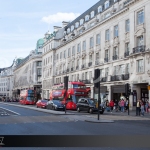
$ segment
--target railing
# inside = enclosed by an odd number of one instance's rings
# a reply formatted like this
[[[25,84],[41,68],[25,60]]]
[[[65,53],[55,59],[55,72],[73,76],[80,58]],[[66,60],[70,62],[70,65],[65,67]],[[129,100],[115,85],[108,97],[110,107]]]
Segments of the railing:
[[[113,60],[117,60],[119,58],[117,57],[119,56],[116,55],[112,56],[112,58]]]
[[[92,62],[89,62],[88,65],[89,67],[92,66]]]
[[[109,58],[104,58],[104,62],[108,62]]]
[[[127,51],[124,53],[124,57],[130,56],[129,55],[129,51]]]
[[[100,82],[106,82],[107,81],[107,77],[102,77]]]
[[[138,46],[134,48],[133,49],[133,53],[145,52],[145,45],[140,45],[142,46]]]
[[[128,80],[129,78],[129,74],[123,74],[121,75],[117,75],[111,76],[111,81],[117,81],[124,80]]]
[[[84,63],[81,67],[82,69],[85,68],[85,67]]]

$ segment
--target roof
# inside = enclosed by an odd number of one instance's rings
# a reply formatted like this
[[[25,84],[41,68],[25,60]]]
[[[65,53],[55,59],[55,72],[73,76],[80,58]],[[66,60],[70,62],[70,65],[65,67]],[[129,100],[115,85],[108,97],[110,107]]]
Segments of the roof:
[[[86,15],[91,15],[89,14],[93,11],[94,11],[96,16],[98,13],[98,7],[101,6],[104,8],[104,3],[109,0],[100,0],[97,2],[97,3],[87,10],[82,14],[70,23],[67,25],[65,29],[69,28],[73,25],[75,25],[75,23],[80,21],[80,19],[84,19]],[[109,1],[110,3],[109,7],[110,5],[110,7],[115,3],[117,3],[113,1],[115,0],[110,0]]]

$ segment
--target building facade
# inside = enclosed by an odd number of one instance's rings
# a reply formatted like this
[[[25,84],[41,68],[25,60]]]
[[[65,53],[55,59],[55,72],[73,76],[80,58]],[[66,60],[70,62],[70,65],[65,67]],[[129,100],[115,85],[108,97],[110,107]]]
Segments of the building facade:
[[[15,60],[12,65],[9,67],[5,68],[1,68],[0,71],[0,97],[3,98],[7,99],[12,98],[13,84],[13,72]]]
[[[98,68],[100,69],[101,83],[101,91],[100,93],[102,101],[106,99],[106,93],[108,93],[107,99],[116,99],[118,100],[125,95],[125,83],[129,83],[133,95],[130,96],[130,107],[135,106],[137,99],[148,100],[150,101],[150,91],[147,89],[150,84],[150,37],[149,33],[150,15],[149,17],[150,9],[150,1],[146,0],[101,0],[70,23],[66,23],[63,27],[57,29],[56,35],[61,35],[57,39],[53,37],[50,39],[45,41],[43,48],[43,56],[42,58],[43,62],[43,90],[47,91],[46,95],[48,99],[48,94],[52,87],[52,85],[63,82],[63,77],[68,75],[70,81],[82,80],[90,89],[90,96],[95,98],[99,97],[96,89],[94,92],[94,86],[93,82],[94,76],[94,70]],[[44,88],[44,82],[48,80],[50,78],[50,85],[47,81],[47,86]],[[53,44],[53,47],[48,46]],[[49,73],[48,69],[51,68]]]

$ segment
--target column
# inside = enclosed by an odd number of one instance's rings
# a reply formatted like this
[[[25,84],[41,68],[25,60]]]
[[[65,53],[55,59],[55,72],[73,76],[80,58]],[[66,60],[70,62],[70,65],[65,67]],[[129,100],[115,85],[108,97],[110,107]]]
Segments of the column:
[[[91,88],[91,98],[94,98],[94,87],[93,86],[89,87]]]
[[[111,95],[112,95],[111,85],[108,85],[107,88],[108,94],[106,98],[110,101],[112,99]]]
[[[133,97],[132,93],[129,97],[129,109],[132,110],[133,110]],[[132,83],[130,84],[131,94],[133,91],[133,84]]]

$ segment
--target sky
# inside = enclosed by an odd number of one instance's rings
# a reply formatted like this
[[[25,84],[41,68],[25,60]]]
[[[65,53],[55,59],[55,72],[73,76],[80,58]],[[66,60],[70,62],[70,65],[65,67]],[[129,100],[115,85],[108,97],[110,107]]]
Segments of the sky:
[[[27,56],[30,52],[31,50],[35,50],[37,40],[44,37],[44,34],[48,31],[53,32],[53,26],[62,26],[62,21],[72,21],[76,18],[81,14],[98,2],[100,0],[85,0],[87,1],[81,0],[38,0],[0,0],[0,68],[10,66],[15,58],[23,58]]]

